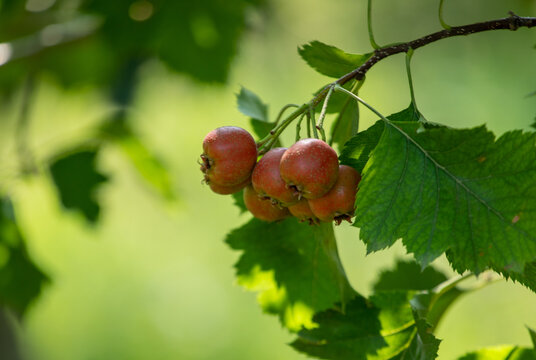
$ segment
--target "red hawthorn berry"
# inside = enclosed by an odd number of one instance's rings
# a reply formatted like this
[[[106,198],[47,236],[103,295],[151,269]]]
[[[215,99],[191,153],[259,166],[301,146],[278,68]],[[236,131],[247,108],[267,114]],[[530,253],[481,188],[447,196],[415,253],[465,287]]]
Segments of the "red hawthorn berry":
[[[213,130],[207,134],[203,141],[203,149],[201,169],[204,174],[205,181],[209,184],[213,182],[219,185],[228,187],[243,183],[249,178],[256,162],[257,156],[257,149],[255,141],[251,135],[245,130],[241,128],[232,126],[225,126]]]
[[[282,156],[280,166],[280,170],[281,176],[287,185],[298,192],[300,196],[309,199],[319,198],[328,192],[335,183],[337,179],[339,167],[336,151],[323,141],[316,139],[302,139],[290,147]]]
[[[298,202],[298,193],[291,188],[287,187],[280,174],[280,164],[281,158],[287,149],[280,147],[269,150],[262,158],[261,158],[255,167],[252,174],[252,184],[256,192],[265,197],[268,197],[273,200],[277,204],[284,206],[288,206]]]
[[[320,221],[313,213],[310,207],[307,199],[303,198],[297,203],[288,207],[289,210],[292,215],[300,220],[300,222],[307,222],[311,225],[318,224]]]
[[[245,187],[250,184],[251,180],[250,177],[243,182],[239,184],[235,185],[227,186],[217,184],[219,183],[213,182],[213,181],[208,183],[212,191],[218,194],[227,195],[235,193],[239,191]]]
[[[243,197],[246,208],[252,213],[254,217],[265,221],[270,222],[281,220],[289,216],[290,214],[287,208],[282,208],[278,206],[273,204],[270,200],[262,197],[254,190],[252,186],[247,186],[244,190]]]
[[[361,179],[360,175],[354,168],[344,165],[340,165],[339,170],[339,175],[335,184],[329,192],[320,198],[309,200],[309,205],[313,213],[322,221],[330,221],[334,220],[338,226],[343,220],[350,222],[354,215],[356,194],[358,190],[358,185]]]

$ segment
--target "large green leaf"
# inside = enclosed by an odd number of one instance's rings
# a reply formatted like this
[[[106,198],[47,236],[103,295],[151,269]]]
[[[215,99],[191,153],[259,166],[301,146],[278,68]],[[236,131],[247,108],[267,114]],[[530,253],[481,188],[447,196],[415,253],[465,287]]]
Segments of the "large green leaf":
[[[526,263],[524,269],[522,273],[518,273],[511,271],[506,271],[503,269],[497,269],[497,271],[502,273],[507,279],[509,278],[516,282],[518,282],[530,289],[534,292],[536,292],[536,261],[532,261],[534,262]]]
[[[0,197],[0,305],[8,307],[20,315],[23,315],[33,301],[37,298],[41,291],[43,286],[48,282],[47,276],[32,262],[27,251],[24,238],[20,231],[16,222],[12,204],[8,198]]]
[[[339,157],[341,163],[353,167],[361,173],[369,159],[370,154],[378,144],[384,130],[384,122],[380,120],[364,131],[360,132],[350,139],[345,145]],[[413,106],[411,105],[406,109],[386,117],[392,121],[417,121],[419,118],[419,114],[415,111]]]
[[[491,266],[521,272],[526,264],[536,258],[536,184],[536,134],[517,131],[507,132],[496,141],[493,134],[482,127],[460,130],[443,127],[426,128],[418,121],[396,121],[384,126],[384,131],[365,168],[357,198],[356,225],[361,228],[360,236],[367,245],[368,251],[375,251],[392,245],[397,239],[402,238],[407,250],[413,253],[420,264],[424,266],[450,248],[453,254],[449,259],[457,271],[471,270],[477,273]]]
[[[96,159],[98,152],[98,148],[94,149],[89,149],[77,150],[64,156],[61,156],[50,164],[50,170],[52,178],[60,196],[62,204],[65,208],[80,211],[90,223],[95,223],[98,219],[100,211],[100,206],[95,197],[96,189],[103,183],[107,181],[107,177],[99,172],[96,168]]]
[[[335,240],[331,223],[311,226],[300,223],[294,218],[275,223],[269,223],[253,219],[240,228],[233,230],[227,237],[226,241],[233,249],[242,251],[240,258],[235,266],[239,283],[248,289],[259,292],[258,301],[266,312],[279,315],[284,325],[291,330],[298,330],[303,327],[313,327],[312,317],[314,313],[331,307],[337,302],[343,303],[354,294],[348,282],[338,258]]]
[[[331,77],[338,78],[352,71],[366,62],[373,54],[363,54],[363,55],[347,53],[333,46],[317,41],[312,41],[298,49],[300,56],[313,68],[321,74]]]
[[[298,338],[290,345],[295,349],[310,356],[326,359],[340,360],[351,359],[383,360],[392,359],[433,359],[439,343],[431,334],[424,335],[421,329],[423,325],[416,322],[409,302],[413,294],[404,292],[381,292],[372,296],[370,301],[358,296],[349,302],[345,312],[332,309],[314,315],[313,321],[319,325],[315,328],[299,331]]]

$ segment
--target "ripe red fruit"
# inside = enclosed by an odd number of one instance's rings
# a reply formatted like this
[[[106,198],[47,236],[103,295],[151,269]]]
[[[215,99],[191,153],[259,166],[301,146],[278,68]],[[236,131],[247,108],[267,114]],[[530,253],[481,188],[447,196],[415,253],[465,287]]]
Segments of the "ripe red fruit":
[[[218,194],[227,195],[235,193],[239,191],[249,184],[250,184],[251,180],[250,177],[240,184],[228,186],[220,185],[217,183],[213,182],[213,181],[208,184],[213,192],[217,193]]]
[[[274,201],[274,203],[284,206],[288,206],[294,204],[299,201],[298,194],[296,191],[286,186],[286,184],[281,177],[280,172],[280,164],[281,158],[287,149],[279,147],[281,148],[275,148],[267,152],[256,165],[252,174],[252,184],[256,192],[263,196],[268,197]]]
[[[339,167],[337,154],[329,145],[322,141],[317,139],[302,139],[294,144],[283,154],[280,165],[280,170],[281,176],[288,186],[297,191],[300,195],[308,199],[313,199],[321,197],[328,192],[335,183],[337,179]]]
[[[320,221],[313,213],[310,207],[307,199],[302,199],[297,203],[288,207],[291,214],[300,220],[300,222],[307,222],[311,225],[318,224]]]
[[[257,156],[257,149],[255,141],[251,135],[245,130],[241,128],[232,126],[225,126],[213,130],[207,134],[203,141],[203,149],[201,169],[205,176],[205,180],[208,184],[213,182],[223,186],[233,186],[242,183],[249,178],[256,162]]]
[[[270,222],[281,220],[289,216],[290,214],[287,208],[282,208],[274,204],[268,199],[263,198],[256,193],[252,186],[247,186],[244,190],[243,197],[246,208],[257,218],[265,221]]]
[[[338,226],[343,220],[351,222],[350,218],[354,215],[356,194],[358,190],[358,185],[361,179],[360,175],[354,168],[344,165],[340,165],[338,178],[332,189],[322,197],[317,199],[309,200],[309,205],[314,215],[323,221],[330,221],[335,220]]]

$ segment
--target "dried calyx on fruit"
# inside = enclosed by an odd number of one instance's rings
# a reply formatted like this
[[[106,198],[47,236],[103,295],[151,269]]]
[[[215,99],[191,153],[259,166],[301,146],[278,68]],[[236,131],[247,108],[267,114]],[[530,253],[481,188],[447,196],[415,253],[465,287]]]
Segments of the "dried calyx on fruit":
[[[314,139],[302,139],[290,147],[283,155],[281,159],[280,168],[281,176],[289,188],[293,189],[298,193],[300,198],[314,199],[321,197],[329,191],[336,182],[339,168],[337,155],[334,149],[322,140]]]
[[[241,128],[232,126],[225,126],[213,130],[207,134],[203,141],[203,153],[201,156],[201,170],[204,174],[204,181],[210,185],[214,192],[222,194],[226,194],[238,191],[249,183],[249,179],[257,159],[257,149],[255,141],[251,135],[245,130]]]
[[[289,209],[275,205],[268,199],[261,197],[249,184],[244,190],[243,197],[246,208],[257,218],[266,221],[271,222],[281,220],[289,216],[290,216]]]
[[[280,161],[287,149],[282,147],[272,149],[265,154],[259,161],[255,167],[252,174],[252,184],[255,190],[260,196],[268,198],[275,204],[281,206],[289,206],[298,202],[299,200],[298,196],[299,194],[291,188],[288,187],[281,177],[280,172]]]
[[[320,221],[313,213],[310,207],[307,199],[303,198],[297,203],[293,205],[288,207],[289,210],[292,215],[300,220],[300,222],[306,222],[310,225],[317,225]]]
[[[355,207],[355,201],[359,183],[361,179],[360,174],[352,167],[344,165],[339,165],[339,175],[335,184],[329,192],[320,198],[309,200],[309,205],[314,215],[323,221],[330,221],[334,220],[338,226],[344,220],[351,222],[351,217],[354,217]]]

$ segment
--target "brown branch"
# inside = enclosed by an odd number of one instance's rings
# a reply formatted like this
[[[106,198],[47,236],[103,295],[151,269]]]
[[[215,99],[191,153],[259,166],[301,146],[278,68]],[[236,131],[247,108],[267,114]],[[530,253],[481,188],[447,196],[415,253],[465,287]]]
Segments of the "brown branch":
[[[356,69],[338,79],[335,84],[343,85],[353,79],[358,80],[362,80],[367,72],[374,65],[383,59],[396,54],[408,52],[410,48],[416,49],[445,38],[472,34],[492,30],[510,30],[514,31],[521,27],[531,28],[536,26],[536,17],[521,17],[511,13],[509,17],[500,19],[459,26],[433,33],[409,42],[397,44],[380,48],[374,51],[373,56],[362,65]],[[325,97],[325,90],[321,94]]]

